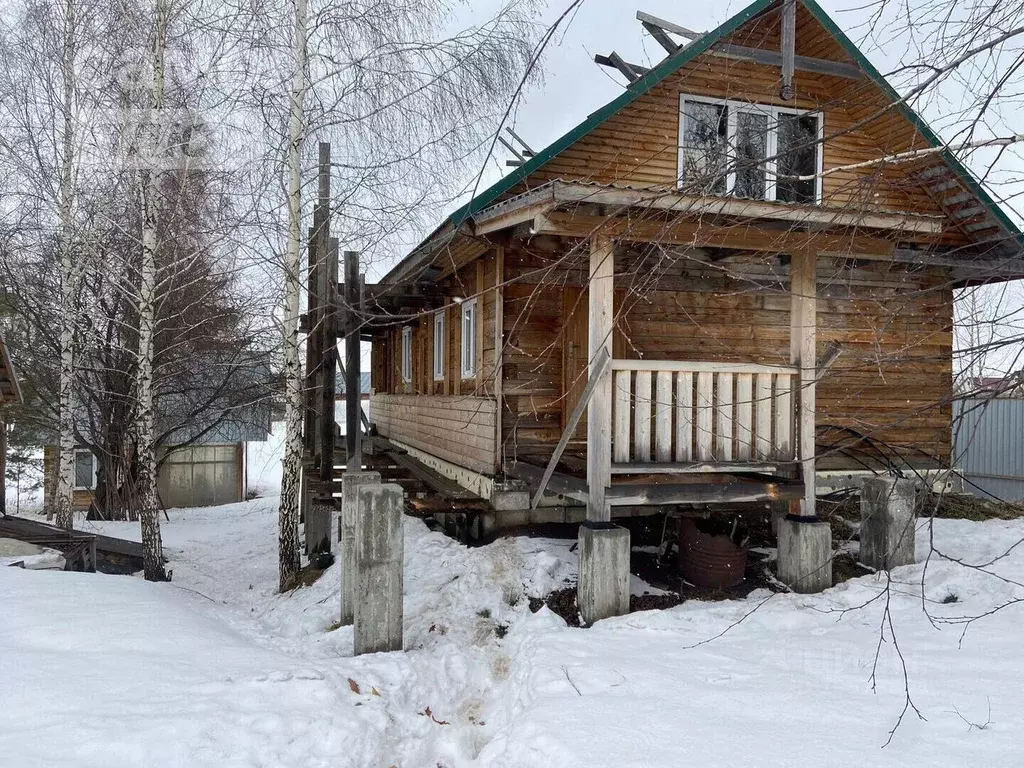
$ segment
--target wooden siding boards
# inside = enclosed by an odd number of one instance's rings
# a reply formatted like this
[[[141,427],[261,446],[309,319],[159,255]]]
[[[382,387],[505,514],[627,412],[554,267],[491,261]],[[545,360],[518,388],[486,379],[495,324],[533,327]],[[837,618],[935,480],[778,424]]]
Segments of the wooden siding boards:
[[[497,459],[495,436],[496,403],[493,398],[479,397],[457,397],[374,394],[370,401],[370,417],[382,435],[476,472],[491,474],[495,472]]]

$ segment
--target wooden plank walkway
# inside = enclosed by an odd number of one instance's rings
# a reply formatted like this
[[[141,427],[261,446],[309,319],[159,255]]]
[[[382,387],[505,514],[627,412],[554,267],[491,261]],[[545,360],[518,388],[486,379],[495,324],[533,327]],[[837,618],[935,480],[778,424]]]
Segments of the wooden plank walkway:
[[[141,543],[79,530],[67,530],[45,522],[14,516],[0,517],[0,537],[15,539],[29,543],[60,550],[68,561],[65,570],[99,571],[117,573],[133,573],[143,568],[143,549]]]

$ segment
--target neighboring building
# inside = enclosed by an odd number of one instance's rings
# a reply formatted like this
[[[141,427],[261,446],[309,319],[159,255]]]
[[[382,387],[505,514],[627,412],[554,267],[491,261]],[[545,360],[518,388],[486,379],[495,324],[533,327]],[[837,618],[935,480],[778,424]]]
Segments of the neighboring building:
[[[264,365],[235,370],[227,383],[215,374],[204,379],[200,371],[194,376],[188,391],[161,395],[157,401],[157,433],[164,436],[158,458],[157,488],[164,508],[206,506],[244,500],[248,491],[246,471],[246,442],[264,442],[270,435],[272,410],[270,370]],[[83,445],[75,451],[74,509],[85,510],[92,504],[99,477],[101,462],[91,449]],[[44,487],[56,488],[58,447],[48,444],[44,449]],[[206,369],[214,366],[209,360]]]
[[[382,435],[438,471],[485,495],[510,477],[525,480],[535,492],[553,454],[560,463],[547,488],[550,504],[585,503],[597,520],[641,507],[802,500],[804,515],[814,515],[816,485],[831,471],[847,477],[900,464],[923,474],[950,466],[952,447],[953,288],[1024,277],[1020,232],[984,189],[814,1],[796,1],[794,34],[783,34],[783,1],[759,0],[714,31],[682,46],[666,33],[686,34],[667,22],[644,24],[671,53],[653,69],[624,66],[630,85],[619,96],[455,212],[377,285],[367,287],[373,321],[371,420]],[[896,163],[884,157],[928,149]],[[409,321],[426,303],[434,312]]]
[[[959,393],[965,397],[978,397],[1024,399],[1024,372],[1019,371],[1008,375],[999,377],[968,377],[962,380],[957,388]]]

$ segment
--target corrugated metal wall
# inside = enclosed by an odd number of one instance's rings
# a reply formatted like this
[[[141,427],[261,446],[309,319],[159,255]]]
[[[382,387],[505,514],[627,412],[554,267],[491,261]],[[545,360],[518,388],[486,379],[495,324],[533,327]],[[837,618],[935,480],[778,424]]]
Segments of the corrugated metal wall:
[[[967,481],[965,490],[980,495],[986,495],[1005,500],[1024,500],[1024,400],[991,398],[969,398],[956,402],[954,428],[954,465],[961,469]]]

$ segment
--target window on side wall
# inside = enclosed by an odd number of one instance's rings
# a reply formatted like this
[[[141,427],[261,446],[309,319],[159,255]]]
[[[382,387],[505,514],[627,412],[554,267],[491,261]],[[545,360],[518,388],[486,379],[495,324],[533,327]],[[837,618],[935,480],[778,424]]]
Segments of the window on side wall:
[[[477,370],[477,299],[472,299],[462,303],[461,344],[461,373],[463,378],[475,377]]]
[[[74,454],[74,490],[93,490],[96,486],[96,470],[95,457],[91,451],[87,450],[76,450]]]
[[[433,375],[435,380],[443,380],[445,375],[445,319],[443,310],[433,315]]]
[[[406,327],[402,329],[401,362],[402,382],[407,383],[412,382],[412,371],[413,367],[412,360],[412,327]]]
[[[679,188],[685,194],[730,195],[745,199],[816,204],[821,200],[820,187],[822,123],[820,114],[800,110],[733,101],[711,101],[682,96],[680,110]]]

